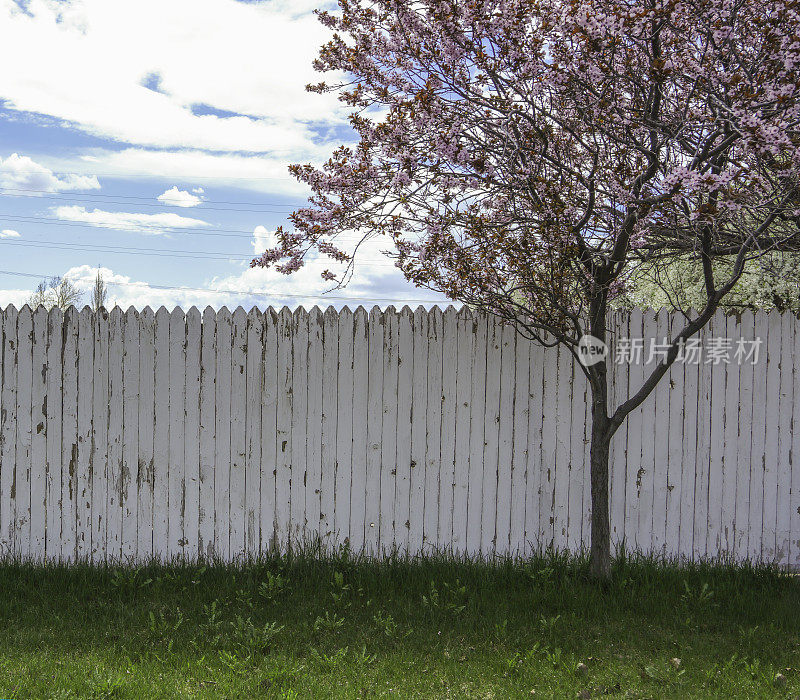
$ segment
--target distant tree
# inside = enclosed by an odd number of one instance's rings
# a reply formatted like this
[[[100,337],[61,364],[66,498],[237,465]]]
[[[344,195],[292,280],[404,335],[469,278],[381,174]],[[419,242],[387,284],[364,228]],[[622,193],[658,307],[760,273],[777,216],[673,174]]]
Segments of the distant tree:
[[[688,260],[702,272],[702,301],[684,325],[675,329],[666,357],[619,404],[609,406],[607,360],[582,367],[591,390],[591,572],[601,579],[610,577],[609,445],[628,415],[644,402],[678,356],[682,342],[701,331],[746,272],[771,252],[800,249],[800,0],[339,0],[339,11],[318,13],[334,37],[322,48],[314,68],[335,73],[335,83],[310,85],[311,92],[334,92],[354,110],[350,119],[358,144],[338,148],[322,166],[296,164],[289,170],[313,191],[308,205],[290,215],[295,230],[277,229],[278,245],[252,262],[289,274],[301,268],[310,250],[342,265],[322,275],[339,286],[348,282],[362,242],[379,238],[408,280],[505,319],[534,340],[564,346],[577,358],[585,344],[608,340],[608,308],[637,270],[659,270]]]
[[[53,277],[41,281],[34,292],[27,300],[28,305],[33,309],[43,306],[48,309],[55,307],[65,310],[70,306],[79,304],[84,295],[68,277]]]
[[[612,302],[615,307],[628,308],[636,306],[681,310],[702,308],[705,302],[704,279],[702,265],[697,259],[689,257],[634,270],[627,278],[623,292]],[[720,308],[732,311],[747,309],[789,311],[800,314],[800,255],[793,253],[767,253],[747,267],[736,284],[720,303]],[[734,261],[730,259],[714,260],[715,275],[730,274]]]
[[[107,287],[103,279],[99,267],[97,273],[91,295],[91,307],[95,313],[105,307],[107,299]]]

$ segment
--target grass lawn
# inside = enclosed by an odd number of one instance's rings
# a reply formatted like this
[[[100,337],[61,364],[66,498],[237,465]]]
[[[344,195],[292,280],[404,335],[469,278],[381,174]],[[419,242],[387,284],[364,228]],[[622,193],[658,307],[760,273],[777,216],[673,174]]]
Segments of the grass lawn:
[[[642,561],[617,561],[613,584],[603,590],[587,580],[586,560],[544,557],[528,562],[505,561],[492,565],[437,559],[367,563],[344,556],[322,559],[299,554],[241,566],[147,566],[138,569],[41,567],[6,563],[0,567],[0,698],[213,698],[440,697],[444,698],[581,697],[800,697],[800,580],[768,569],[698,566],[684,569]]]

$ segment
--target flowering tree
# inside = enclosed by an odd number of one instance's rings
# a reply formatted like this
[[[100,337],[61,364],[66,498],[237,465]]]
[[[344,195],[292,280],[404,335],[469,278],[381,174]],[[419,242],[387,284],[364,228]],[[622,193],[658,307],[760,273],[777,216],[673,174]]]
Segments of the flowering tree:
[[[292,213],[293,231],[278,229],[278,245],[252,262],[288,273],[301,267],[309,250],[331,257],[333,265],[322,276],[341,285],[347,282],[362,242],[381,236],[408,280],[504,318],[534,340],[561,343],[576,355],[580,339],[587,334],[606,341],[608,307],[634,268],[695,259],[702,269],[704,304],[672,339],[670,352],[635,391],[617,406],[608,406],[606,362],[583,368],[591,389],[592,574],[603,579],[610,575],[608,483],[609,442],[628,414],[646,399],[678,354],[680,342],[700,331],[754,260],[770,252],[800,249],[798,180],[800,173],[800,1],[790,0],[339,0],[339,12],[317,14],[334,33],[314,64],[319,71],[335,71],[343,82],[307,86],[313,92],[335,91],[353,110],[350,121],[359,139],[356,147],[341,146],[321,168],[292,164],[290,171],[313,190],[307,206]]]

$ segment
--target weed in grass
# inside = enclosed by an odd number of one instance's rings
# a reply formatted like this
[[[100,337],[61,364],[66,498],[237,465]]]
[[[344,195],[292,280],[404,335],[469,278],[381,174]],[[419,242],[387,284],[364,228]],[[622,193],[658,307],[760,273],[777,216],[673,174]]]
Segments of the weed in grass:
[[[313,628],[314,632],[332,632],[341,629],[343,626],[345,621],[343,617],[339,617],[336,613],[331,614],[331,611],[326,611],[324,616],[317,616],[313,624]]]
[[[231,637],[234,645],[238,647],[245,653],[267,653],[275,638],[284,628],[274,622],[261,625],[255,625],[250,617],[245,619],[241,615],[237,615],[231,624],[232,630]]]
[[[261,598],[270,603],[274,602],[281,596],[288,593],[290,589],[287,579],[283,577],[280,573],[274,573],[270,571],[266,571],[266,580],[261,582],[259,586],[258,592]]]
[[[348,646],[335,651],[330,654],[326,654],[313,648],[311,650],[311,658],[317,669],[326,673],[331,673],[337,670],[344,664],[348,651]]]
[[[466,586],[462,585],[460,581],[456,579],[454,585],[445,581],[441,583],[441,592],[433,581],[430,582],[430,587],[426,595],[422,595],[421,599],[422,605],[432,611],[441,611],[457,615],[463,613],[466,608],[467,593],[466,592]]]
[[[149,611],[148,620],[148,625],[151,635],[159,639],[165,639],[171,637],[176,633],[183,623],[183,615],[179,607],[173,611],[167,610]]]
[[[391,638],[395,636],[398,627],[397,623],[391,615],[382,613],[379,609],[373,616],[373,621],[384,636]]]

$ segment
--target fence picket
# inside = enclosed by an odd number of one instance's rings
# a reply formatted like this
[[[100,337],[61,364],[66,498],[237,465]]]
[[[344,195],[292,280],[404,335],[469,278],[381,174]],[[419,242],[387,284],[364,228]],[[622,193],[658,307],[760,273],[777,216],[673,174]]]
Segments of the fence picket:
[[[750,478],[748,532],[748,556],[755,561],[763,561],[763,530],[766,454],[769,446],[765,444],[767,427],[766,415],[767,395],[770,370],[770,362],[762,362],[754,365],[752,424],[750,428],[752,435],[750,458]],[[769,315],[762,310],[755,313],[755,339],[761,339],[761,346],[764,354],[768,359],[769,347]],[[702,479],[702,468],[697,473]]]
[[[516,380],[516,340],[517,334],[513,326],[507,323],[502,323],[499,329],[501,333],[501,349],[500,398],[498,414],[498,443],[495,530],[495,552],[500,555],[507,555],[510,550],[512,487],[512,469],[514,426],[514,401],[517,387]]]
[[[353,382],[353,338],[354,324],[353,313],[346,307],[339,312],[338,341],[339,345],[337,371],[337,414],[335,471],[334,542],[340,545],[349,540],[350,524],[350,508],[352,477],[352,472]]]
[[[163,305],[157,311],[155,315],[154,364],[154,385],[155,401],[154,405],[153,470],[153,554],[162,558],[169,556],[168,535],[169,456],[170,420],[170,315]]]
[[[156,408],[155,403],[155,330],[155,315],[149,307],[145,307],[139,315],[139,373],[138,384],[139,388],[138,405],[139,416],[137,488],[138,497],[136,518],[137,524],[137,536],[136,549],[138,558],[145,559],[153,556],[154,513],[154,445]]]
[[[315,539],[322,536],[321,523],[321,483],[323,384],[326,380],[323,373],[324,347],[323,343],[324,325],[324,316],[317,306],[309,311],[308,366],[308,407],[306,428],[307,434],[306,454],[305,515],[309,536]],[[363,351],[366,356],[366,337]],[[364,411],[366,411],[366,395],[364,401]]]
[[[82,560],[89,559],[91,554],[91,534],[92,522],[91,513],[92,495],[91,470],[92,466],[94,371],[94,316],[90,308],[86,307],[80,312],[78,319],[78,342],[77,351],[78,373],[77,389],[78,395],[77,420],[77,463],[75,468],[76,488],[76,557]]]
[[[13,489],[15,500],[14,552],[21,557],[30,557],[31,481],[32,449],[32,392],[33,314],[26,304],[20,311],[18,319],[17,340],[19,347],[17,355],[18,368],[16,400],[17,432],[16,466]]]
[[[123,467],[122,437],[123,433],[123,362],[121,361],[123,352],[122,321],[122,310],[116,306],[109,315],[109,381],[108,436],[106,464],[107,468],[106,517],[106,539],[102,546],[107,561],[118,562],[121,556],[122,519]]]
[[[501,376],[503,355],[502,348],[502,321],[493,315],[488,318],[487,339],[486,380],[486,393],[484,419],[483,477],[481,489],[481,537],[480,552],[482,556],[489,556],[495,553],[496,539],[498,458],[500,418]]]
[[[455,423],[455,465],[453,507],[452,548],[454,554],[460,555],[465,552],[467,529],[467,516],[470,463],[470,412],[472,381],[472,366],[475,338],[472,314],[468,309],[462,308],[456,313],[456,356],[454,360],[457,367],[457,373]],[[424,323],[427,316],[421,313],[419,323]],[[416,517],[412,522],[412,527],[417,521]],[[412,503],[413,512],[418,512]]]
[[[249,557],[257,556],[260,550],[261,464],[261,448],[262,394],[264,363],[264,330],[262,313],[254,307],[247,315],[245,388],[246,414],[245,432],[246,436],[245,491],[245,551]]]
[[[188,560],[194,560],[198,557],[200,492],[200,411],[202,331],[200,311],[193,306],[186,314],[185,417],[184,440],[184,544],[182,548],[183,556]]]
[[[123,463],[121,543],[121,553],[123,561],[130,561],[136,558],[138,537],[138,525],[139,445],[140,349],[141,345],[138,313],[132,307],[124,314],[124,347],[122,367],[123,375],[123,435],[122,458]]]
[[[199,427],[199,449],[198,552],[202,556],[210,558],[215,554],[215,494],[216,392],[216,357],[217,353],[216,332],[216,315],[211,307],[206,307],[203,313],[201,335]]]
[[[450,551],[452,546],[455,476],[455,431],[456,427],[455,423],[457,384],[457,311],[449,305],[443,313],[442,348],[442,390],[441,413],[442,417],[440,459],[440,506],[438,540],[440,549]]]
[[[381,450],[383,411],[383,374],[384,370],[383,335],[384,331],[383,314],[377,306],[370,311],[368,323],[368,378],[367,431],[366,436],[367,444],[365,524],[365,551],[371,555],[376,555],[379,551],[379,528],[381,472]],[[331,319],[335,319],[335,312],[330,308],[326,313],[325,323],[326,335],[326,349],[323,360],[325,367],[329,361],[328,356],[336,354],[327,350],[327,333],[329,326],[335,333],[336,327]],[[323,397],[323,405],[335,406],[333,395],[337,386],[332,379],[326,386]],[[333,500],[333,493],[326,494],[326,485],[330,482],[323,477],[322,486],[322,500]],[[328,425],[332,425],[335,433],[335,415],[328,420]],[[326,371],[324,376],[333,378],[336,375]],[[325,460],[323,456],[323,475],[325,470]],[[330,390],[331,398],[325,399]],[[421,542],[421,522],[420,524],[420,544]]]
[[[407,305],[400,310],[398,325],[398,343],[397,426],[395,474],[396,478],[394,512],[395,530],[395,543],[399,550],[405,553],[408,549],[410,524],[410,493],[412,424],[413,416],[412,391],[414,380],[414,346],[413,313]],[[426,531],[427,543],[435,546],[437,540],[435,532]],[[436,449],[436,468],[439,466],[437,442]]]
[[[231,434],[231,366],[232,342],[232,320],[230,311],[224,307],[217,314],[216,344],[215,395],[216,414],[215,419],[215,460],[214,483],[214,552],[216,556],[225,559],[230,558],[230,456]]]
[[[379,530],[379,552],[382,556],[391,551],[394,545],[394,514],[396,471],[396,443],[397,409],[396,400],[398,384],[398,315],[392,305],[384,312],[383,359],[383,384],[380,489]],[[340,410],[339,422],[341,427],[343,417]],[[344,378],[339,374],[340,385]]]
[[[46,471],[45,496],[46,508],[45,557],[51,561],[58,561],[61,557],[62,520],[61,505],[62,484],[61,457],[62,430],[64,413],[63,400],[63,342],[64,314],[60,308],[54,307],[49,311],[47,323],[46,380],[45,394],[43,400],[46,428]]]
[[[78,426],[77,422],[78,402],[78,310],[71,306],[63,313],[63,328],[54,331],[61,334],[63,339],[62,354],[61,440],[60,455],[61,460],[60,529],[57,545],[48,535],[48,552],[53,551],[53,556],[68,562],[74,561],[76,542],[76,489],[77,447]],[[56,553],[60,547],[60,554]],[[51,534],[56,537],[55,531]]]
[[[423,547],[438,549],[438,520],[439,516],[441,423],[442,419],[441,405],[442,391],[442,351],[443,315],[439,307],[429,311],[427,329],[427,346],[428,352],[426,418],[426,449],[423,526]],[[398,522],[397,527],[403,526],[403,522]]]
[[[352,467],[350,525],[349,535],[351,548],[355,551],[361,551],[365,541],[366,489],[366,469],[367,449],[366,445],[368,386],[368,316],[365,309],[359,305],[354,314],[353,341],[353,392],[352,415]]]
[[[29,517],[30,523],[30,531],[28,545],[29,556],[34,561],[42,561],[45,557],[46,520],[47,508],[46,498],[48,473],[47,448],[47,410],[46,406],[48,370],[47,351],[48,329],[48,312],[42,305],[33,312],[33,324],[31,358],[31,459],[27,481],[30,485]]]
[[[409,496],[409,511],[416,514],[424,513],[425,495],[426,444],[427,424],[428,340],[428,315],[423,307],[419,306],[414,313],[413,324],[413,369],[412,402],[410,475]],[[408,534],[408,546],[411,551],[420,551],[423,544],[423,517],[411,518]]]
[[[478,555],[481,547],[481,523],[482,505],[484,438],[486,397],[488,316],[475,313],[469,323],[470,345],[472,359],[469,443],[469,466],[466,539],[465,544],[465,553],[470,556]]]
[[[230,374],[231,378],[230,401],[230,453],[228,463],[230,467],[229,516],[230,528],[229,543],[230,551],[240,555],[245,552],[246,535],[245,476],[247,456],[246,449],[246,374],[247,314],[241,306],[236,308],[232,316],[231,343],[231,365]]]
[[[763,485],[762,548],[761,556],[765,562],[772,563],[775,557],[776,531],[778,512],[778,480],[777,465],[779,457],[781,387],[780,379],[782,339],[781,315],[774,312],[767,316],[768,351],[765,358],[767,362],[767,380],[765,402],[765,435],[763,467],[759,476]]]
[[[7,307],[2,314],[2,385],[0,393],[0,416],[3,420],[0,424],[0,455],[0,555],[6,556],[14,553],[14,520],[15,498],[11,498],[16,464],[16,438],[17,416],[16,410],[17,372],[18,367],[17,356],[18,349],[17,338],[17,329],[18,311],[12,307]]]

